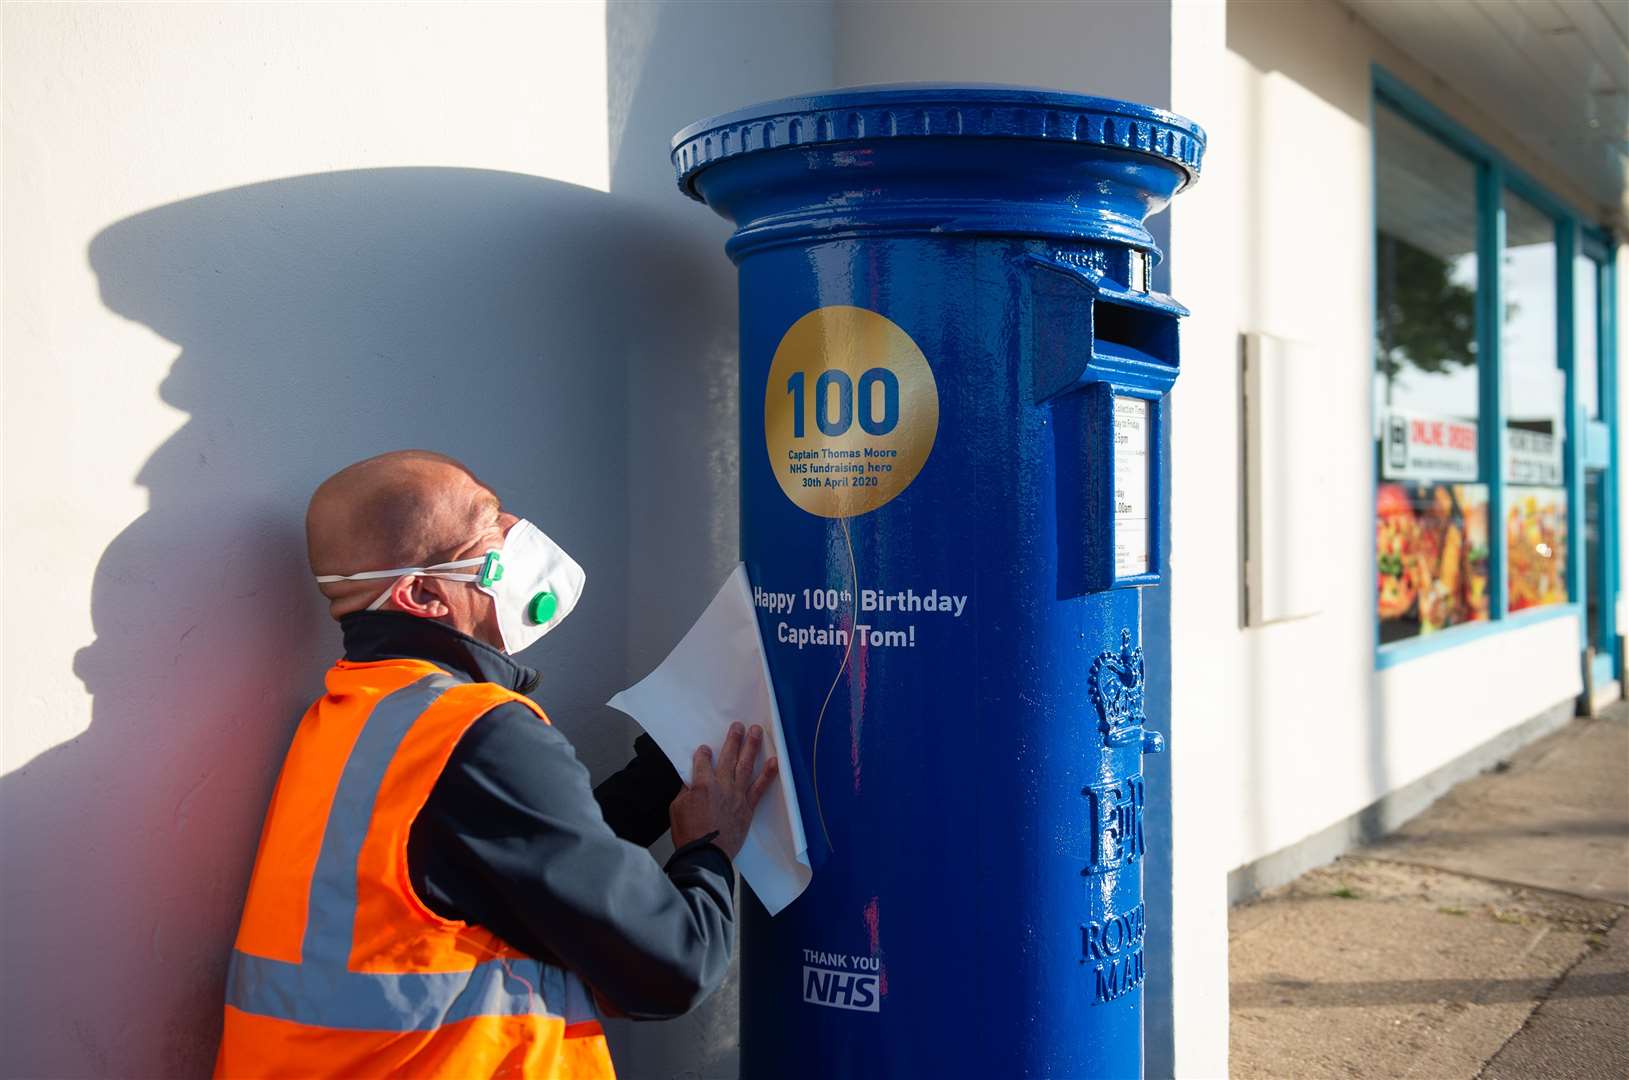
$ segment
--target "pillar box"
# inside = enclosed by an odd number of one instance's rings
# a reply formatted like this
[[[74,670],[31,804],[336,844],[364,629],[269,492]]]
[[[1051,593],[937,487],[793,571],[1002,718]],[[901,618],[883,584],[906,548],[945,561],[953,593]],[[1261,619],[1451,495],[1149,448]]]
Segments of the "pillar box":
[[[1194,122],[1149,106],[1042,90],[915,85],[850,90],[765,104],[693,124],[673,139],[678,186],[737,226],[725,249],[740,269],[741,534],[815,875],[808,891],[773,919],[748,898],[742,914],[741,1063],[746,1080],[990,1076],[1140,1076],[1146,923],[1141,884],[1146,801],[1168,796],[1145,785],[1141,760],[1164,742],[1145,728],[1140,589],[1161,583],[1166,505],[1159,433],[1178,366],[1179,303],[1149,287],[1159,252],[1144,222],[1198,176],[1205,136]]]

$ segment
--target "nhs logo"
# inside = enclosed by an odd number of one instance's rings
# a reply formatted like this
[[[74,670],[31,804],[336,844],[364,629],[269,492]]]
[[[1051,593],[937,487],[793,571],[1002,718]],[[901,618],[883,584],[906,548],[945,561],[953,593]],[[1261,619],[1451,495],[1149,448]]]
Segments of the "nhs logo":
[[[803,1000],[808,1003],[844,1009],[879,1012],[878,974],[874,973],[859,973],[835,970],[805,965],[802,969]]]

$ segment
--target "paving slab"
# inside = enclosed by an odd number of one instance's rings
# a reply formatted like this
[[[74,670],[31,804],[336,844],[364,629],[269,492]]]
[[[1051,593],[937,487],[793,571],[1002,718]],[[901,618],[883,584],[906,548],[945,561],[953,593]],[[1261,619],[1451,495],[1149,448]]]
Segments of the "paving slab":
[[[1287,1078],[1412,1077],[1472,1077],[1503,1047],[1560,978],[1614,922],[1620,910],[1616,905],[1474,879],[1429,869],[1347,856],[1237,910],[1230,932],[1231,975],[1231,1071],[1235,1077]]]
[[[1600,719],[1580,720],[1514,754],[1502,768],[1462,782],[1415,819],[1368,849],[1371,854],[1491,878],[1575,893],[1629,905],[1629,711],[1619,706]]]
[[[1481,1080],[1545,1080],[1564,1077],[1621,1078],[1629,1074],[1629,915],[1621,916],[1606,938],[1592,941],[1590,950],[1562,979],[1522,1027],[1487,1064],[1480,1076]]]
[[[1512,756],[1501,768],[1460,785],[1397,834],[1234,909],[1230,915],[1231,1073],[1244,1078],[1404,1077],[1411,1078],[1629,1078],[1629,822],[1629,708],[1619,707],[1608,718],[1577,722]]]

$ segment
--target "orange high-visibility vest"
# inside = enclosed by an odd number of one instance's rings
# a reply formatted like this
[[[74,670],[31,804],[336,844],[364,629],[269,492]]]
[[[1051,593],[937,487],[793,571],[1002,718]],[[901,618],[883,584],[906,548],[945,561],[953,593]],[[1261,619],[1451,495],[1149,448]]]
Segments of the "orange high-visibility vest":
[[[525,956],[482,927],[442,918],[428,908],[410,884],[407,856],[409,830],[461,736],[480,717],[502,702],[519,701],[548,722],[530,699],[491,683],[463,683],[425,661],[391,660],[367,663],[340,662],[326,674],[326,691],[300,722],[270,804],[228,976],[224,1035],[215,1070],[218,1078],[428,1076],[453,1080],[498,1076],[561,1080],[615,1080],[592,994],[574,973]]]

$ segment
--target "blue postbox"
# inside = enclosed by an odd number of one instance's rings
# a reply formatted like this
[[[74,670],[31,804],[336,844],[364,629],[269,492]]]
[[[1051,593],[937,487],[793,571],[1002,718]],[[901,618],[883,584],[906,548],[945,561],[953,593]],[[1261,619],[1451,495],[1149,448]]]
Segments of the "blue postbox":
[[[1163,747],[1144,727],[1140,588],[1160,583],[1164,501],[1159,430],[1178,365],[1178,303],[1149,287],[1158,250],[1144,222],[1198,175],[1205,135],[1192,121],[1148,106],[1048,91],[1000,87],[887,86],[783,100],[699,122],[673,139],[679,187],[737,225],[726,250],[739,267],[742,539],[815,873],[808,891],[773,919],[749,899],[742,916],[741,1060],[743,1078],[1131,1077],[1141,1075],[1145,835],[1142,757]]]

